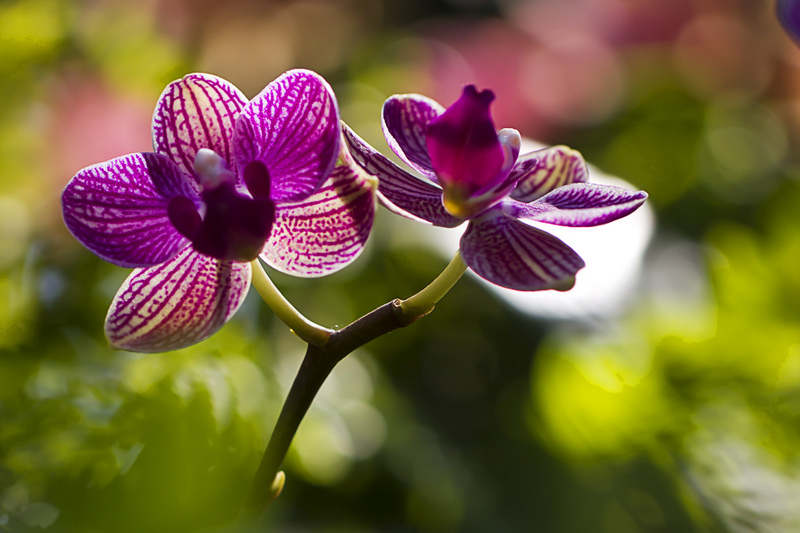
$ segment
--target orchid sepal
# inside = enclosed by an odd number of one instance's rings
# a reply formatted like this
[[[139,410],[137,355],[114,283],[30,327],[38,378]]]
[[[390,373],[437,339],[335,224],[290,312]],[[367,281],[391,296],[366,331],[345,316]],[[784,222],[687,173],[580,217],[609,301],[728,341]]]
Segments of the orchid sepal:
[[[135,153],[84,168],[71,179],[62,193],[62,213],[65,224],[76,239],[101,258],[122,267],[146,267],[156,265],[173,257],[182,249],[190,242],[174,228],[169,219],[168,206],[173,197],[184,197],[193,205],[199,207],[201,202],[192,185],[186,182],[177,166],[165,156],[149,153]]]
[[[364,141],[347,124],[342,123],[344,139],[355,162],[370,174],[378,177],[378,198],[382,205],[394,213],[416,221],[442,227],[456,227],[464,222],[460,219],[454,217],[446,211],[442,202],[442,187],[426,179],[417,177],[399,167]]]

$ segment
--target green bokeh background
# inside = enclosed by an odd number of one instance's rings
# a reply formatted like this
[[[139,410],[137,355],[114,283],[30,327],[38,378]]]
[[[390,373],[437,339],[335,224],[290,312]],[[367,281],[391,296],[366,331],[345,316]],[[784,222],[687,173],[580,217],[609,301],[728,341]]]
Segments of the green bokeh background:
[[[522,313],[473,277],[465,277],[427,318],[365,346],[337,367],[300,429],[285,466],[287,486],[268,514],[266,529],[284,532],[800,532],[800,188],[798,168],[800,112],[800,49],[778,28],[771,1],[650,0],[305,0],[301,1],[211,0],[3,0],[0,4],[0,532],[229,532],[303,352],[303,346],[252,293],[234,319],[211,339],[179,352],[145,355],[108,350],[101,330],[106,309],[128,271],[102,262],[74,241],[62,224],[58,197],[69,178],[83,166],[148,148],[151,110],[165,84],[191,71],[207,71],[227,78],[251,97],[287,68],[311,67],[330,79],[346,122],[381,150],[380,105],[391,94],[418,91],[449,105],[465,82],[495,89],[497,123],[546,143],[570,144],[601,169],[649,192],[657,223],[635,292],[617,312],[558,320]],[[399,234],[393,215],[382,211],[367,251],[352,267],[325,279],[303,280],[274,275],[287,297],[316,322],[339,327],[393,298],[410,296],[436,276],[448,258]]]

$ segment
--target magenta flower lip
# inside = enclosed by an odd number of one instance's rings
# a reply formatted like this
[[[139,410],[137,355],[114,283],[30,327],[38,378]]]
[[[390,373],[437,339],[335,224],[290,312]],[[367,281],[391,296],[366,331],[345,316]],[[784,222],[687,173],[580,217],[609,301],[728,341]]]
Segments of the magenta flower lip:
[[[269,175],[262,161],[254,161],[248,164],[243,174],[248,195],[238,192],[235,185],[235,178],[220,157],[211,150],[204,148],[198,151],[195,160],[195,170],[200,177],[202,190],[200,194],[201,208],[197,208],[194,202],[185,196],[178,195],[170,198],[167,204],[167,213],[170,223],[178,232],[189,240],[195,251],[219,260],[246,262],[255,259],[262,250],[271,230],[275,214],[275,205],[269,196],[270,190]]]
[[[302,69],[289,71],[272,82],[250,102],[229,82],[208,74],[191,74],[168,85],[157,102],[152,125],[154,153],[134,153],[82,169],[68,183],[61,198],[65,224],[77,240],[103,259],[121,266],[136,268],[117,293],[107,315],[105,333],[112,348],[149,352],[172,350],[194,344],[213,334],[232,317],[249,289],[251,274],[249,261],[259,256],[272,266],[293,275],[322,276],[346,266],[361,252],[372,224],[374,212],[374,183],[357,165],[337,164],[342,147],[338,105],[329,84],[316,73]]]
[[[576,274],[585,264],[577,253],[559,239],[522,221],[581,227],[604,224],[628,215],[644,203],[646,192],[588,183],[588,168],[580,154],[562,145],[519,156],[520,137],[514,129],[496,130],[489,110],[495,95],[490,90],[479,91],[471,85],[464,88],[462,96],[447,109],[427,97],[413,94],[392,96],[384,104],[382,114],[383,129],[388,144],[401,159],[423,176],[418,177],[400,168],[361,139],[348,127],[344,128],[345,139],[355,160],[365,169],[379,178],[378,198],[391,211],[421,222],[444,227],[455,227],[466,220],[469,224],[461,239],[461,253],[467,265],[480,276],[497,285],[518,290],[566,289],[572,286]]]
[[[444,191],[446,208],[449,194],[458,197],[453,203],[467,202],[480,191],[488,188],[500,178],[504,160],[504,154],[490,112],[490,105],[495,97],[489,89],[479,93],[473,84],[464,88],[462,95],[454,104],[427,124],[426,135],[426,143],[432,166]],[[455,205],[453,211],[467,211],[459,205]]]

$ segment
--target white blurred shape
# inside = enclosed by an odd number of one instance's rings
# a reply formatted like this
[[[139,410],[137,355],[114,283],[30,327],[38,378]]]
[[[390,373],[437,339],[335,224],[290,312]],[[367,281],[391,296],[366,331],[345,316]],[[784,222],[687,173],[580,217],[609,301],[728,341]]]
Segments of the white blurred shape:
[[[658,319],[650,325],[652,334],[667,336],[680,332],[681,338],[688,342],[698,342],[713,336],[716,330],[716,307],[712,288],[706,272],[705,259],[706,250],[694,243],[674,238],[660,238],[648,254],[645,263],[642,281],[643,300]],[[646,308],[640,304],[636,307],[641,311]]]
[[[49,528],[57,519],[60,513],[59,509],[53,505],[45,502],[36,502],[22,508],[19,516],[21,521],[30,528],[43,529]]]
[[[574,228],[538,223],[531,224],[558,237],[574,249],[585,261],[586,267],[577,274],[575,287],[566,292],[552,291],[524,292],[504,288],[485,282],[502,299],[522,312],[550,318],[592,320],[617,316],[623,312],[639,283],[645,253],[655,228],[655,218],[652,210],[646,202],[642,207],[627,217],[604,225],[585,228]],[[426,226],[401,217],[394,217],[392,241],[399,246],[428,246],[450,259],[459,246],[459,240],[467,226],[449,229]],[[608,175],[589,164],[590,182],[633,189],[630,184],[621,179]],[[521,154],[542,148],[540,144],[524,139]]]

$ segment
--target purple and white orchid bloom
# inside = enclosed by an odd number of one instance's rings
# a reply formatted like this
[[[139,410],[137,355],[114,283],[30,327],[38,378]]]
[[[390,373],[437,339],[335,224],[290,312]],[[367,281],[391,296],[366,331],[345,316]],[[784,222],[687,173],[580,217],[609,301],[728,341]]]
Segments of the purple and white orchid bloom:
[[[251,261],[258,256],[278,270],[298,276],[322,276],[346,266],[361,252],[372,225],[375,208],[375,179],[353,163],[342,142],[338,106],[332,90],[324,79],[310,70],[292,70],[277,78],[251,101],[229,82],[208,74],[191,74],[168,85],[158,100],[152,121],[153,153],[134,153],[82,169],[70,180],[62,195],[63,218],[72,235],[94,253],[113,264],[135,268],[117,293],[106,316],[105,333],[112,348],[156,353],[186,347],[211,336],[232,317],[245,298],[251,282]]]
[[[586,265],[578,254],[562,241],[546,232],[523,222],[529,221],[568,226],[596,226],[626,216],[643,204],[648,194],[618,187],[589,184],[586,163],[578,152],[563,146],[555,146],[520,156],[521,135],[514,129],[496,130],[489,109],[495,95],[489,90],[479,91],[469,84],[455,103],[447,109],[429,98],[414,94],[392,96],[383,105],[382,124],[387,142],[396,154],[425,178],[420,178],[400,168],[345,127],[345,138],[356,161],[366,170],[379,178],[379,199],[391,211],[435,226],[454,227],[469,220],[460,242],[461,252],[466,265],[483,278],[502,287],[528,291],[550,289],[566,290],[573,286],[576,273]]]

